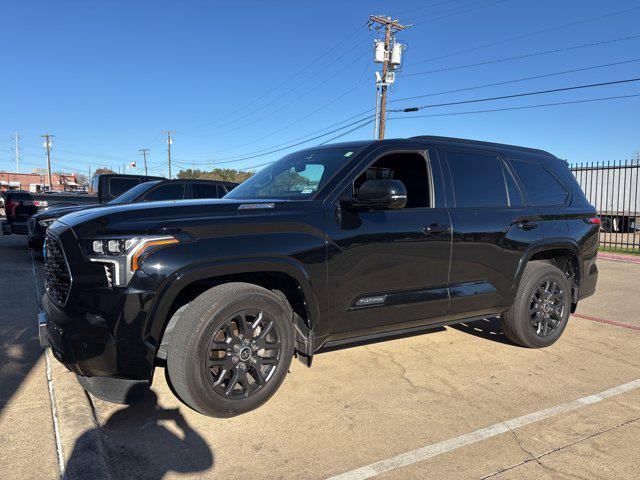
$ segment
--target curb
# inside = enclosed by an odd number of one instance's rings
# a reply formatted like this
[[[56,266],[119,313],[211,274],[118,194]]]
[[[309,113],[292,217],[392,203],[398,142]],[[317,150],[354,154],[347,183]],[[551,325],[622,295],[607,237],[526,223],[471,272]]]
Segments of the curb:
[[[602,259],[620,262],[629,263],[640,264],[640,257],[636,255],[623,254],[606,252],[598,252],[597,259]]]
[[[74,374],[53,358],[49,349],[45,351],[51,403],[61,474],[63,480],[89,479],[96,480],[111,480],[107,451],[104,440],[104,435],[96,418],[91,399],[77,381]]]

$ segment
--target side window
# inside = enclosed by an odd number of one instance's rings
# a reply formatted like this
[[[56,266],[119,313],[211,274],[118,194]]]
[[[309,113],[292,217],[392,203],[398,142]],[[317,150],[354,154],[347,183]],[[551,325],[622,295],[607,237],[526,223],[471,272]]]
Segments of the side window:
[[[222,187],[214,184],[194,183],[192,185],[193,197],[194,199],[213,198],[220,198],[226,193]]]
[[[113,177],[109,179],[109,193],[111,197],[115,197],[120,195],[125,192],[137,185],[140,184],[140,180],[135,178],[123,178]]]
[[[519,160],[510,160],[512,167],[522,183],[531,202],[534,206],[555,205],[560,205],[564,203],[568,196],[568,192],[565,188],[551,173],[538,163]]]
[[[511,206],[522,206],[524,203],[523,197],[521,191],[516,182],[508,166],[503,163],[502,164],[507,189],[509,204]]]
[[[143,201],[152,201],[171,200],[182,199],[184,196],[184,191],[185,187],[184,183],[169,183],[158,187],[153,189],[144,196]]]
[[[455,203],[457,207],[500,207],[508,205],[504,176],[500,160],[496,155],[480,153],[470,153],[451,151],[446,151],[446,156],[451,174],[454,191]]]
[[[426,161],[424,156],[418,153],[393,153],[384,156],[379,159],[357,178],[354,183],[354,194],[357,194],[359,188],[365,181],[375,179],[390,179],[399,180],[404,184],[407,191],[407,203],[405,208],[430,207],[430,179]]]

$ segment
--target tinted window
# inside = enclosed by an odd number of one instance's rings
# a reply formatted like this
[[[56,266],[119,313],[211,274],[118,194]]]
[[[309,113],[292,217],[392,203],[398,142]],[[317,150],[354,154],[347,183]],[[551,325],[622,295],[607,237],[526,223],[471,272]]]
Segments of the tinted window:
[[[145,192],[151,189],[156,184],[160,183],[160,181],[152,181],[137,185],[116,198],[107,203],[112,204],[121,204],[126,203],[133,202]]]
[[[506,183],[509,203],[510,206],[520,206],[524,203],[521,191],[508,167],[502,163]]]
[[[120,178],[114,177],[109,179],[109,193],[111,197],[115,197],[120,195],[140,183],[140,180],[135,178]]]
[[[392,153],[384,156],[368,167],[354,182],[354,194],[357,195],[359,189],[367,180],[382,179],[391,179],[401,181],[405,186],[407,193],[407,202],[405,208],[411,208],[430,207],[430,202],[429,187],[430,183],[426,160],[423,155],[416,153]]]
[[[220,198],[226,193],[218,186],[214,184],[195,183],[192,184],[193,194],[193,198],[197,199],[206,198]]]
[[[510,160],[511,164],[524,187],[530,200],[533,205],[557,205],[562,204],[567,200],[568,192],[554,176],[540,164],[532,162],[516,160]]]
[[[227,194],[227,198],[286,198],[305,199],[310,198],[328,182],[335,174],[352,160],[359,151],[359,148],[325,148],[309,151],[309,150],[293,153],[270,165],[261,170]]]
[[[466,153],[447,151],[446,155],[451,173],[453,184],[456,207],[495,207],[508,205],[505,187],[505,182],[500,161],[495,155],[475,153]]]
[[[152,201],[171,200],[182,199],[184,196],[184,190],[185,186],[184,183],[170,183],[168,184],[162,185],[156,188],[151,191],[145,196],[143,201]]]

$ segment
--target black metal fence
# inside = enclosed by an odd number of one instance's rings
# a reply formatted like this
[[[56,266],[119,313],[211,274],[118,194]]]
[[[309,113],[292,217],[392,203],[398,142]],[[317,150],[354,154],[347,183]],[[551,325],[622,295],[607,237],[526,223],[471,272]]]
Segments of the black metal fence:
[[[600,245],[602,249],[624,253],[640,253],[640,201],[639,192],[640,160],[625,160],[623,161],[583,163],[571,166],[572,172],[585,193],[591,204],[595,206],[601,219]]]

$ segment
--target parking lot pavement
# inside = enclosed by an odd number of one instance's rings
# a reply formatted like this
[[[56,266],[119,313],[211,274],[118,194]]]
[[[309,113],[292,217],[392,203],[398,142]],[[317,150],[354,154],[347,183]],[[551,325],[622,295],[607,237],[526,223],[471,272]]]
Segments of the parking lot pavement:
[[[37,304],[31,258],[26,246],[26,238],[18,236],[0,236],[0,476],[3,480],[59,478],[52,419],[44,359],[39,345],[36,326]]]
[[[530,350],[508,344],[494,321],[483,321],[421,335],[319,354],[310,370],[296,361],[279,392],[262,409],[231,419],[213,419],[199,415],[179,403],[168,388],[162,368],[157,369],[151,398],[143,405],[123,407],[93,399],[115,478],[326,478],[342,474],[345,480],[375,477],[389,479],[420,478],[603,478],[636,479],[640,422],[640,331],[573,317],[560,341],[548,349]],[[640,318],[637,286],[640,280],[640,266],[600,261],[600,281],[597,296],[580,306],[581,314],[615,319],[637,325]]]
[[[576,313],[627,323],[640,327],[640,269],[640,263],[628,263],[617,260],[598,260],[599,271],[598,290],[597,294],[582,301]],[[640,257],[631,257],[631,260],[640,260]]]

